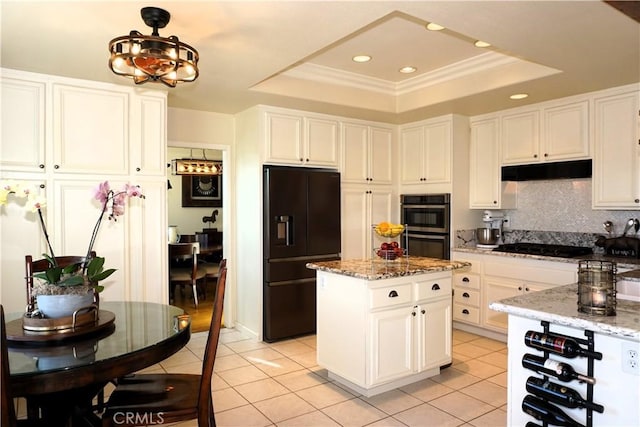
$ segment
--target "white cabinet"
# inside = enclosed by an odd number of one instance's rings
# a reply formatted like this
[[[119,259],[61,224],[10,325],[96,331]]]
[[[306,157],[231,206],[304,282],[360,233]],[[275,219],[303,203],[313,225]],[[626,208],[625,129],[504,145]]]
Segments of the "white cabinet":
[[[542,113],[542,148],[539,152],[538,157],[545,161],[554,161],[584,159],[589,158],[589,104],[588,100],[576,102],[543,108]]]
[[[339,162],[338,158],[339,152],[339,123],[334,120],[312,117],[308,117],[292,112],[284,112],[266,111],[265,116],[265,162],[270,163],[320,167],[337,168]]]
[[[388,185],[392,184],[392,165],[393,133],[392,129],[379,127],[356,123],[342,122],[342,154],[341,181],[345,183],[384,184]]]
[[[502,115],[501,120],[502,164],[527,164],[548,161],[573,160],[589,158],[588,100],[583,100],[566,104],[549,104],[545,107],[534,110],[513,112]]]
[[[100,182],[109,181],[112,189],[119,190],[127,182],[141,186],[147,199],[127,199],[125,215],[115,221],[103,220],[94,248],[99,255],[105,257],[107,266],[118,271],[105,282],[104,299],[109,300],[141,300],[163,303],[168,301],[166,241],[166,92],[150,90],[3,69],[1,81],[2,87],[2,166],[0,178],[34,182],[47,196],[45,219],[56,255],[84,255],[101,208],[93,198],[95,189]],[[9,310],[15,311],[24,309],[24,295],[15,292],[15,283],[24,282],[24,256],[28,254],[38,257],[47,250],[42,238],[26,239],[14,236],[40,234],[36,216],[23,214],[22,217],[0,214],[0,243],[3,255],[0,283],[0,298]]]
[[[451,181],[452,126],[451,120],[441,120],[427,123],[420,125],[400,129],[400,170],[401,184],[447,183]]]
[[[447,271],[378,280],[372,280],[346,275],[317,271],[318,328],[317,339],[318,364],[329,371],[329,377],[367,396],[373,395],[438,374],[441,366],[451,363],[452,345],[451,272]]]
[[[459,321],[474,325],[480,326],[480,305],[481,297],[480,285],[481,277],[479,274],[471,272],[456,272],[453,276],[453,319]]]
[[[594,117],[595,146],[593,178],[593,209],[640,209],[640,129],[639,113],[640,105],[640,92],[634,91],[625,93],[598,98],[594,102]]]
[[[27,78],[11,78],[3,77],[0,85],[1,113],[0,166],[3,171],[36,172],[44,172],[46,163],[45,140],[45,96],[46,90],[44,82],[32,81]]]
[[[342,259],[367,259],[372,257],[371,225],[384,221],[388,221],[393,218],[392,212],[397,204],[393,204],[393,195],[390,187],[364,186],[354,186],[344,185],[341,190],[341,251]]]
[[[53,159],[55,172],[68,173],[91,173],[97,171],[107,174],[128,175],[129,145],[129,92],[124,88],[120,90],[106,90],[77,86],[54,84],[53,89]]]
[[[501,182],[501,176],[499,134],[499,120],[495,117],[489,117],[475,120],[471,122],[469,198],[469,208],[474,209],[508,209],[515,208],[517,183]]]

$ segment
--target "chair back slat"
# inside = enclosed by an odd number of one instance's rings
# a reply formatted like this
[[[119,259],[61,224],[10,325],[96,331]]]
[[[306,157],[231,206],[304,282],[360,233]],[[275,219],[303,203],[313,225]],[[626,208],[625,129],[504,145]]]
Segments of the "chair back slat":
[[[226,259],[223,259],[220,264],[219,276],[218,277],[212,315],[209,332],[205,349],[198,401],[198,422],[200,426],[208,425],[209,413],[212,409],[211,396],[211,382],[222,323],[223,310],[227,271],[226,264]],[[210,416],[213,417],[213,412]]]
[[[1,330],[0,335],[0,363],[1,367],[0,376],[0,391],[1,395],[0,410],[1,410],[0,419],[2,427],[16,427],[16,417],[14,405],[10,390],[10,370],[8,356],[6,328],[3,305],[0,305],[0,326]]]

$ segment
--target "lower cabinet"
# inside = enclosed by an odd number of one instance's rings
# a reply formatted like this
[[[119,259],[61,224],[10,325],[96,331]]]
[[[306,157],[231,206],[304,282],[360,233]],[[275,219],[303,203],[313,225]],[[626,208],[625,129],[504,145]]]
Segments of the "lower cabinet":
[[[371,396],[438,374],[440,367],[451,363],[452,339],[451,272],[438,272],[378,280],[369,280],[337,274],[317,271],[317,344],[318,364],[328,370],[330,378],[342,383],[364,395]]]

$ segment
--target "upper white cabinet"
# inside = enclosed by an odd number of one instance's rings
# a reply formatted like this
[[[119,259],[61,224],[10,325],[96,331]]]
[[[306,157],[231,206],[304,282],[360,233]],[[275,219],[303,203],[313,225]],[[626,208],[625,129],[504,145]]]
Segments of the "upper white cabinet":
[[[305,116],[292,113],[266,111],[265,116],[265,163],[287,164],[299,166],[308,166],[337,168],[339,163],[339,123],[334,120]]]
[[[1,101],[1,137],[0,164],[3,170],[30,172],[44,172],[46,162],[45,139],[45,83],[23,79],[2,77],[0,89]]]
[[[167,169],[165,142],[167,139],[166,110],[167,112],[166,97],[153,94],[147,94],[134,98],[131,115],[136,123],[140,122],[140,126],[130,126],[130,136],[131,140],[129,161],[131,173],[138,176],[142,175],[149,176],[165,176]],[[136,141],[140,141],[139,145]]]
[[[516,183],[502,183],[501,178],[499,131],[499,119],[495,117],[471,121],[471,125],[469,188],[469,207],[473,209],[503,209],[514,208],[516,203]]]
[[[539,161],[539,111],[528,111],[519,113],[503,115],[501,119],[502,164],[528,163]]]
[[[589,105],[588,100],[578,102],[548,107],[542,110],[542,159],[546,161],[559,161],[571,159],[589,158]]]
[[[426,122],[420,125],[400,129],[400,170],[401,184],[447,183],[451,181],[452,120],[440,120],[435,122]]]
[[[593,181],[593,208],[612,209],[640,209],[640,123],[639,119],[640,101],[640,91],[632,91],[621,94],[596,98],[594,102],[594,128],[595,142]]]
[[[544,104],[547,106],[534,110],[509,112],[501,115],[502,164],[525,164],[548,161],[572,160],[589,158],[588,100],[583,100],[576,102],[561,104]]]
[[[98,170],[107,174],[128,174],[129,132],[129,93],[124,87],[122,91],[54,84],[53,89],[53,129],[54,163],[53,167],[56,172],[71,173],[85,173]]]
[[[342,158],[341,179],[343,183],[386,184],[392,184],[392,169],[393,129],[367,125],[365,124],[342,122]]]

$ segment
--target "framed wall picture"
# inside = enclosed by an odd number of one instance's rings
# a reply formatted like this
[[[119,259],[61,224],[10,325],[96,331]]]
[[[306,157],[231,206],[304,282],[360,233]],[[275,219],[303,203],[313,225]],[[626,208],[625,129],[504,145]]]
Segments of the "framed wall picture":
[[[182,178],[182,207],[222,207],[222,175],[184,175]]]

